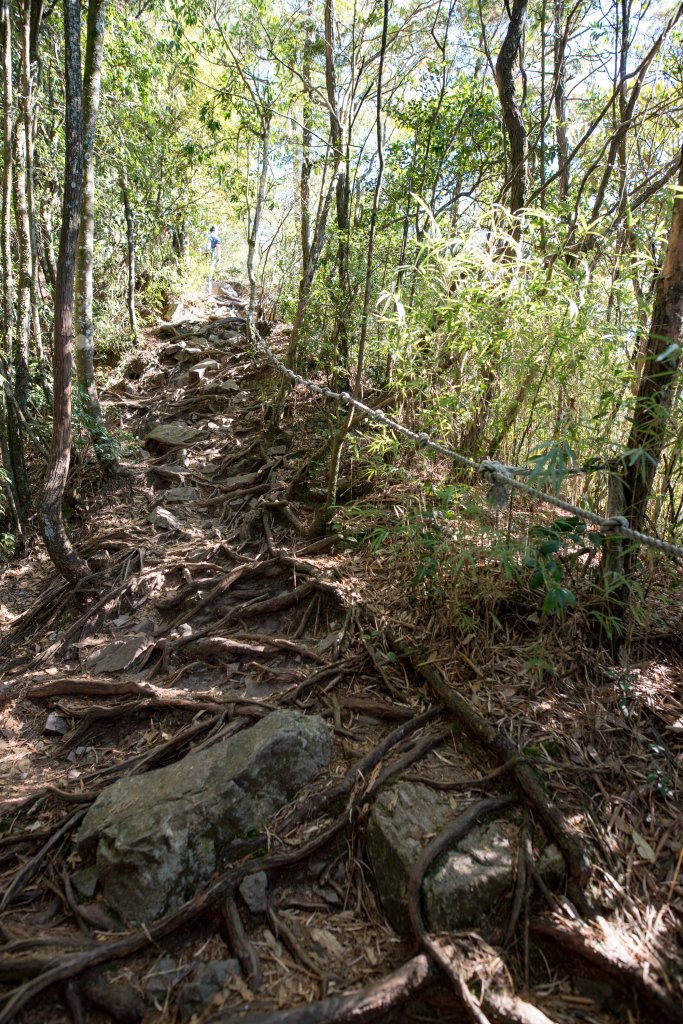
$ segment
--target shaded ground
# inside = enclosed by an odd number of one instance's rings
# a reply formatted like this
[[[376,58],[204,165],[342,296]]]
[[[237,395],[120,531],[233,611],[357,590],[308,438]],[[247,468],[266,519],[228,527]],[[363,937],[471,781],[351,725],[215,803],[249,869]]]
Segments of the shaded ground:
[[[680,1020],[683,985],[677,938],[683,901],[679,773],[683,716],[677,610],[663,613],[660,635],[632,637],[640,662],[617,672],[577,625],[573,644],[541,620],[532,594],[524,601],[486,545],[506,523],[459,498],[460,538],[424,526],[406,532],[405,508],[425,508],[407,473],[370,492],[365,479],[345,479],[340,532],[317,541],[304,536],[324,481],[316,478],[315,441],[326,418],[307,393],[294,395],[282,431],[269,432],[265,411],[280,381],[268,363],[248,349],[239,305],[197,296],[150,336],[103,398],[131,439],[130,476],[102,482],[89,464],[74,467],[71,530],[96,573],[75,590],[58,579],[41,555],[3,569],[0,607],[0,866],[4,894],[0,916],[0,1021],[139,1020],[112,1002],[111,991],[140,991],[162,954],[173,955],[178,986],[195,960],[223,960],[236,952],[227,919],[237,907],[260,965],[262,983],[255,993],[242,981],[228,985],[198,1020],[227,1020],[257,1009],[277,1011],[366,986],[414,958],[416,945],[399,939],[386,924],[361,850],[370,796],[389,775],[408,774],[443,785],[457,772],[473,779],[472,790],[458,795],[458,813],[488,792],[516,792],[520,782],[509,769],[486,787],[475,783],[507,758],[495,745],[502,731],[543,777],[543,798],[561,810],[561,829],[583,847],[593,870],[587,887],[576,877],[566,893],[540,895],[521,875],[486,943],[474,935],[456,938],[450,971],[485,988],[515,991],[556,1021]],[[67,881],[77,863],[70,842],[81,812],[114,778],[166,764],[281,705],[322,713],[335,733],[332,769],[280,814],[267,836],[246,840],[240,854],[269,868],[269,910],[266,918],[225,902],[234,887],[229,873],[180,915],[148,933],[124,930],[97,900],[79,904]],[[456,977],[438,982],[434,971],[418,996],[391,1010],[390,1020],[478,1019],[458,1001]],[[456,707],[439,708],[438,689],[444,678],[491,733],[477,741]],[[454,572],[444,557],[466,534],[483,536],[479,552]],[[143,1020],[173,1021],[177,1014],[173,989]],[[65,736],[44,732],[49,712],[68,723]],[[111,967],[105,999],[97,996],[102,965]],[[544,811],[527,796],[526,806],[538,829]],[[269,340],[280,352],[286,340],[281,328]],[[203,374],[189,367],[211,359]],[[526,512],[512,526],[524,530]]]

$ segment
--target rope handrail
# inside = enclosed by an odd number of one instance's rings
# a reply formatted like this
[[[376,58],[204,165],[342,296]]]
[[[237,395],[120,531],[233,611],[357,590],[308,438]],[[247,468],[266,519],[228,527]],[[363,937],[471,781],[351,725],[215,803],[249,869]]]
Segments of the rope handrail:
[[[274,354],[252,322],[249,326],[257,345],[282,374],[295,383],[303,386],[313,393],[357,409],[366,416],[382,424],[393,432],[410,440],[420,448],[431,450],[471,470],[488,481],[522,493],[584,520],[596,526],[602,535],[623,537],[639,544],[650,547],[672,557],[683,559],[683,547],[671,543],[632,528],[624,516],[605,517],[516,479],[516,474],[528,474],[531,470],[508,466],[493,460],[476,461],[431,438],[426,432],[416,433],[404,425],[392,419],[380,410],[374,409],[353,396],[347,391],[338,392],[309,380],[291,370]]]

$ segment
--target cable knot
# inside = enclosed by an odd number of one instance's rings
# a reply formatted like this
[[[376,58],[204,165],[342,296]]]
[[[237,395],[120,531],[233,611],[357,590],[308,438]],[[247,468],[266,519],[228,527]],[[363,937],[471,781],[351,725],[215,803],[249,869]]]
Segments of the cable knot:
[[[421,432],[423,433],[418,434],[417,440],[418,448],[422,449],[426,447],[429,443],[430,439],[427,433]]]
[[[612,516],[603,523],[600,527],[600,533],[604,535],[617,532],[623,529],[629,529],[630,525],[628,519],[623,516]]]
[[[351,402],[351,397],[350,392],[344,391],[340,393],[339,398],[342,403],[347,405]]]
[[[481,463],[479,471],[483,481],[490,485],[486,495],[486,501],[494,508],[503,508],[508,504],[511,491],[510,483],[506,482],[512,479],[509,469],[503,464],[494,460],[485,460]]]

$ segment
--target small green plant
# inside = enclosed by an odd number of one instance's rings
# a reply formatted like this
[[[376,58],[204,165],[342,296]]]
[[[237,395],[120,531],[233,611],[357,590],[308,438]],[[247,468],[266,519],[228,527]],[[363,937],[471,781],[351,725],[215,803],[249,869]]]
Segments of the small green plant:
[[[14,553],[16,544],[16,539],[12,533],[8,532],[0,533],[0,561],[5,561],[11,558]],[[0,513],[2,510],[0,506]]]
[[[566,584],[569,570],[581,556],[602,544],[601,535],[589,534],[585,523],[575,516],[557,518],[550,526],[535,526],[530,533],[536,544],[535,549],[524,558],[524,566],[532,571],[528,584],[532,590],[546,589],[541,612],[545,615],[563,616],[567,610],[576,608],[576,596]]]

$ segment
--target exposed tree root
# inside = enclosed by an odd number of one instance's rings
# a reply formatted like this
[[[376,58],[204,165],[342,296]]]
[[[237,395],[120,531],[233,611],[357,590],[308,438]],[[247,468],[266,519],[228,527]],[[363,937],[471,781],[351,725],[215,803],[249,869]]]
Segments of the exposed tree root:
[[[34,878],[51,849],[66,835],[75,828],[86,813],[86,809],[82,808],[72,813],[41,848],[22,868],[14,877],[12,881],[5,891],[0,902],[0,912],[10,906],[29,882]]]
[[[119,960],[138,952],[181,927],[185,927],[200,916],[213,908],[249,874],[257,870],[269,871],[290,867],[321,849],[347,827],[349,819],[348,809],[312,839],[291,850],[269,854],[263,857],[247,861],[222,873],[206,890],[143,930],[132,932],[118,939],[98,944],[75,953],[34,960],[36,976],[25,982],[6,997],[0,1010],[0,1024],[8,1024],[22,1007],[53,984],[73,978],[85,970],[112,961]],[[15,965],[0,958],[0,978],[4,969]],[[22,963],[22,973],[25,978],[29,972]]]
[[[267,920],[274,935],[281,940],[296,962],[300,964],[311,974],[322,981],[322,974],[318,967],[301,946],[293,932],[282,918],[275,911],[269,904],[267,911]]]
[[[650,1019],[666,1021],[670,1024],[683,1024],[683,1006],[668,994],[664,988],[644,969],[644,965],[629,957],[627,953],[619,960],[598,947],[577,930],[568,928],[556,921],[544,919],[531,922],[531,931],[538,937],[549,941],[559,948],[565,960],[568,955],[577,957],[593,966],[600,974],[616,980],[620,987],[627,987],[637,992],[654,1016]]]
[[[441,853],[465,837],[475,823],[484,815],[505,809],[517,801],[511,797],[496,797],[480,801],[464,812],[425,847],[414,866],[408,882],[408,913],[413,932],[420,946],[433,957],[449,978],[465,1018],[473,1024],[489,1024],[488,1019],[472,996],[458,968],[452,946],[427,933],[423,923],[420,902],[421,887],[426,873],[433,862]]]
[[[206,1024],[225,1024],[229,1021],[241,1024],[362,1024],[379,1019],[402,1006],[428,983],[436,979],[438,972],[426,956],[420,955],[413,958],[383,979],[368,986],[359,992],[348,995],[331,996],[318,1002],[283,1011],[250,1013],[243,1016],[236,1015],[233,1010],[211,1015]]]
[[[481,997],[481,1005],[488,1018],[497,1024],[554,1024],[551,1018],[532,1004],[511,993],[487,990]]]
[[[417,655],[411,653],[387,631],[387,639],[390,645],[411,667],[416,675],[427,683],[435,694],[456,717],[466,730],[475,740],[493,753],[503,766],[514,760],[510,771],[517,784],[562,852],[567,862],[571,877],[575,884],[572,896],[582,913],[591,913],[590,902],[583,891],[590,874],[590,863],[579,834],[550,801],[538,777],[526,761],[521,759],[520,751],[509,737],[489,724],[474,708],[471,704],[449,685],[438,670],[431,665],[421,663]]]
[[[238,959],[247,979],[250,988],[254,993],[260,989],[262,982],[262,973],[260,961],[256,948],[248,939],[235,901],[232,895],[228,895],[222,904],[222,918],[229,946]]]

